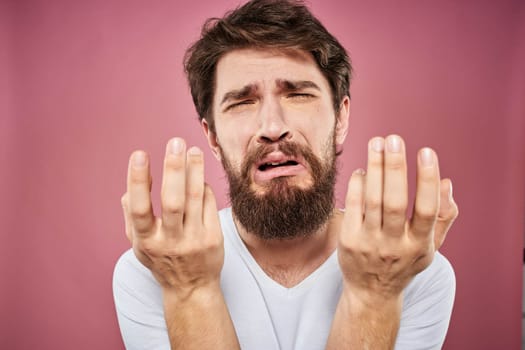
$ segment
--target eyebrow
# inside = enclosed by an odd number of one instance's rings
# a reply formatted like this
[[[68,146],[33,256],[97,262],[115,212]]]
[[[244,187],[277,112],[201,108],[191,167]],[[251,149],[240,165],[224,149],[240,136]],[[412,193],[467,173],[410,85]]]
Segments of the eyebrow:
[[[316,90],[321,91],[320,87],[312,81],[306,80],[295,81],[282,79],[278,79],[280,80],[277,80],[277,86],[281,89],[285,91],[295,91],[310,88],[312,88]]]
[[[281,90],[286,91],[295,91],[310,88],[321,91],[320,87],[312,81],[306,80],[295,81],[283,79],[277,79],[276,84]],[[255,93],[258,89],[256,84],[249,84],[239,89],[229,91],[225,93],[221,101],[220,105],[222,105],[229,100],[237,100],[245,98]]]
[[[222,97],[221,105],[228,101],[229,100],[238,100],[246,97],[253,94],[257,91],[257,86],[254,84],[249,84],[237,90],[232,90],[224,94],[223,99]]]

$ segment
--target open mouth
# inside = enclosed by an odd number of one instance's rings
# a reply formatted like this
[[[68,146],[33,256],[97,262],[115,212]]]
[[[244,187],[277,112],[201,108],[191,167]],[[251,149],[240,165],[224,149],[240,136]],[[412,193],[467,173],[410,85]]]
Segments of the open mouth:
[[[261,164],[258,168],[258,170],[263,171],[280,167],[287,166],[293,166],[298,165],[298,162],[293,160],[287,160],[289,161],[281,162],[282,163],[276,162],[272,162]]]
[[[301,176],[307,173],[307,170],[304,164],[304,160],[300,156],[290,155],[286,155],[279,151],[275,151],[266,155],[255,164],[254,169],[255,171],[253,175],[255,182],[261,184],[276,178]]]

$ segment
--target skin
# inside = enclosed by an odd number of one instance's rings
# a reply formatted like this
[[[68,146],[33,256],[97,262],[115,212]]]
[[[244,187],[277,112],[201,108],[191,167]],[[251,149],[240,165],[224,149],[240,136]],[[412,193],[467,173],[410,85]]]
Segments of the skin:
[[[241,237],[256,260],[271,278],[288,287],[295,286],[326,260],[336,248],[343,277],[343,289],[327,345],[327,349],[393,349],[399,325],[404,288],[416,274],[423,270],[431,263],[434,253],[441,245],[458,211],[453,199],[450,179],[440,179],[437,155],[428,147],[418,152],[416,201],[411,220],[407,218],[408,191],[405,147],[402,139],[395,134],[385,138],[377,137],[370,140],[367,171],[359,170],[353,173],[349,182],[345,212],[336,211],[322,229],[308,237],[289,241],[263,242],[236,222]],[[139,260],[150,269],[162,287],[166,321],[172,349],[237,349],[239,345],[220,287],[219,280],[224,257],[223,241],[213,192],[204,182],[204,168],[202,152],[194,147],[187,151],[183,139],[175,138],[168,143],[164,165],[161,199],[162,211],[160,217],[153,216],[150,193],[151,180],[147,153],[135,151],[130,158],[127,193],[122,197],[127,235]],[[205,120],[201,124],[213,152],[219,160],[224,153],[237,169],[249,150],[264,143],[273,145],[280,140],[287,139],[306,145],[319,157],[324,154],[327,142],[334,134],[336,145],[343,145],[348,130],[349,98],[343,99],[339,111],[334,112],[329,85],[310,55],[303,52],[244,49],[230,52],[220,59],[217,68],[217,84],[213,104],[216,131],[211,131]],[[307,170],[289,178],[289,184],[306,188],[311,185],[311,175]],[[262,193],[265,189],[256,181],[252,181],[252,188]],[[296,83],[292,89],[286,81]],[[309,81],[314,84],[296,84]]]

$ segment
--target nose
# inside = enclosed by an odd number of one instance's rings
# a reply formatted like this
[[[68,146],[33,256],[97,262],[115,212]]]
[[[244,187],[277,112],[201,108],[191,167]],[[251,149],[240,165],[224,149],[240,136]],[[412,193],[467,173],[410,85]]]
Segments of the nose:
[[[262,104],[259,114],[259,128],[257,136],[257,141],[260,143],[270,143],[282,141],[290,138],[292,134],[286,122],[282,107],[277,98],[271,97],[265,99]]]

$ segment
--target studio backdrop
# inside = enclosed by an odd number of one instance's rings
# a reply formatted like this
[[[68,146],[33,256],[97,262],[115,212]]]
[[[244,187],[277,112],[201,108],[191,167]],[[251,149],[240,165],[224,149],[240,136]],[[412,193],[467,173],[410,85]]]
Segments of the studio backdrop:
[[[207,17],[218,16],[238,5],[239,1],[105,0],[83,1],[53,0],[2,0],[0,6],[0,349],[123,349],[112,300],[111,282],[114,263],[129,246],[124,231],[120,199],[125,190],[127,163],[131,151],[141,148],[151,154],[154,208],[158,211],[159,187],[165,143],[175,135],[206,150],[206,178],[217,195],[220,207],[228,206],[226,181],[220,166],[210,153],[196,116],[182,68],[183,52],[199,35],[201,25]],[[311,8],[349,51],[356,72],[351,87],[351,109],[350,130],[339,164],[337,195],[338,205],[342,205],[350,172],[365,165],[367,140],[375,135],[401,134],[408,145],[411,191],[413,195],[416,151],[423,146],[433,147],[439,155],[442,177],[451,177],[460,214],[441,250],[454,265],[457,281],[457,295],[445,349],[518,349],[520,345],[522,262],[525,184],[525,4],[520,0],[484,1],[366,1],[310,0]]]

